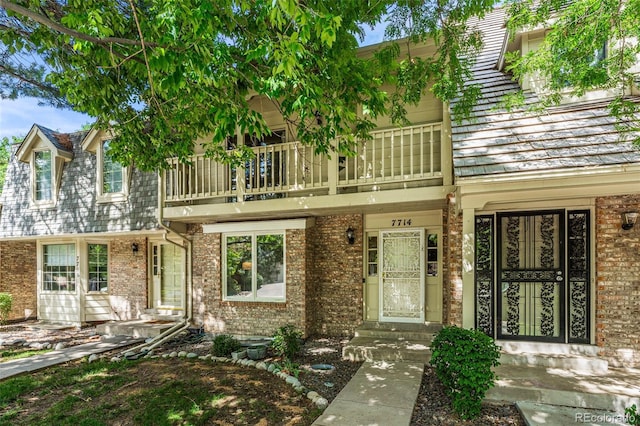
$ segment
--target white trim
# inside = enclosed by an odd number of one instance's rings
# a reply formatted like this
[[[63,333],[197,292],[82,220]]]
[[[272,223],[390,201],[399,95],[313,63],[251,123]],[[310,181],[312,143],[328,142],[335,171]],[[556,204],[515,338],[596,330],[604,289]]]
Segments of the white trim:
[[[122,231],[120,232],[95,232],[72,234],[39,235],[33,235],[14,237],[8,237],[0,238],[0,241],[25,241],[23,240],[31,241],[35,240],[42,241],[77,238],[97,238],[101,237],[112,238],[120,238],[130,236],[139,236],[141,235],[151,237],[149,238],[156,237],[160,238],[167,232],[158,228],[154,230]]]
[[[314,220],[305,218],[303,219],[277,220],[246,222],[234,222],[203,225],[203,234],[212,233],[243,232],[256,232],[282,230],[299,229],[305,229],[314,226]]]

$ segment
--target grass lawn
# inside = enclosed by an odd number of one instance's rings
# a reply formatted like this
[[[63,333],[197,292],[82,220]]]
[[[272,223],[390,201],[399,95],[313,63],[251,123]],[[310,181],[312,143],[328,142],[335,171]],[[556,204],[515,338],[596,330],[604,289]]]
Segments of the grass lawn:
[[[155,359],[112,363],[104,361],[92,363],[74,362],[26,375],[14,377],[0,382],[0,425],[101,425],[124,424],[159,425],[273,425],[310,425],[320,413],[310,401],[280,379],[265,371],[226,363],[181,359]]]
[[[32,356],[46,353],[51,351],[54,349],[42,349],[38,350],[29,348],[11,348],[11,349],[0,351],[0,363],[13,360],[18,359],[26,358]]]

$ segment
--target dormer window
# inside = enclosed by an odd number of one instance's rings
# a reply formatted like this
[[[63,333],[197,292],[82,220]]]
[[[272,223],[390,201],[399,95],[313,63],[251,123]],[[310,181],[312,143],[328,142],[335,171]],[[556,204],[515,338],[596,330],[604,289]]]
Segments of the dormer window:
[[[125,167],[114,159],[110,152],[110,148],[114,134],[97,129],[92,129],[86,136],[82,144],[83,150],[96,154],[97,160],[96,184],[97,202],[100,203],[119,202],[127,200],[129,188],[130,167]]]
[[[126,199],[127,193],[126,183],[127,169],[117,162],[113,158],[110,154],[109,149],[110,140],[104,140],[101,144],[98,154],[98,202],[105,202],[121,201]]]
[[[33,191],[33,200],[35,204],[48,203],[53,203],[53,172],[51,151],[47,150],[45,151],[34,151],[32,164],[34,184]]]
[[[31,208],[50,208],[55,207],[57,201],[65,163],[73,159],[73,147],[68,135],[59,133],[38,125],[34,125],[21,144],[16,152],[16,156],[19,161],[29,164],[31,172]]]

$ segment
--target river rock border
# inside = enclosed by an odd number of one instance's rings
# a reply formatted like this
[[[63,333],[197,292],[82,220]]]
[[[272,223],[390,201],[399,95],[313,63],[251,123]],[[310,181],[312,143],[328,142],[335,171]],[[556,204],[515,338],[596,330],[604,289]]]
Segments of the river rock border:
[[[178,352],[174,351],[170,353],[161,355],[155,355],[153,351],[143,347],[140,352],[129,351],[124,353],[120,356],[114,356],[110,358],[110,362],[119,362],[127,360],[135,360],[141,358],[155,359],[160,358],[170,359],[174,358],[197,359],[201,361],[210,361],[216,363],[230,363],[266,371],[283,380],[294,388],[297,392],[305,394],[307,398],[313,402],[318,409],[322,410],[326,409],[329,404],[327,399],[323,397],[315,391],[308,389],[295,377],[283,372],[277,364],[263,361],[258,361],[245,358],[235,360],[231,358],[213,356],[209,354],[202,356],[196,353],[183,351]],[[88,357],[88,362],[94,362],[108,357],[93,354]]]

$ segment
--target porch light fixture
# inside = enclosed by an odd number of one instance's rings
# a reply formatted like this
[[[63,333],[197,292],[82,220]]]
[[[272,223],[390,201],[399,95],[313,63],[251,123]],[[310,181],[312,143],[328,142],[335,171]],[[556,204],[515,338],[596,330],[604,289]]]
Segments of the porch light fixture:
[[[629,230],[633,228],[636,223],[638,216],[638,212],[636,211],[630,211],[628,212],[623,212],[622,215],[622,229],[625,230]]]
[[[349,226],[346,231],[346,236],[349,244],[352,245],[354,244],[355,240],[355,233],[354,229],[350,226]]]
[[[139,250],[139,248],[138,243],[134,242],[131,245],[131,249],[133,254],[136,254]]]

